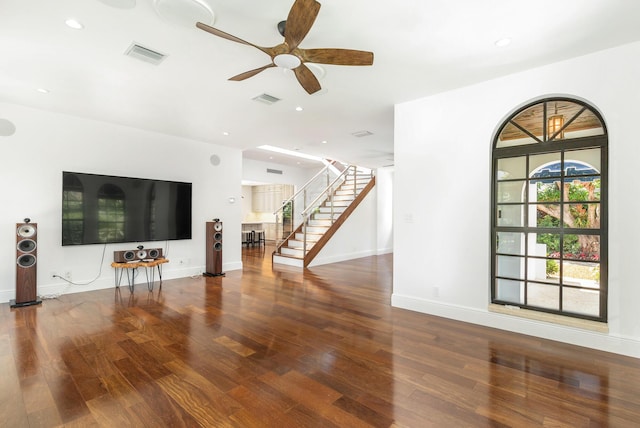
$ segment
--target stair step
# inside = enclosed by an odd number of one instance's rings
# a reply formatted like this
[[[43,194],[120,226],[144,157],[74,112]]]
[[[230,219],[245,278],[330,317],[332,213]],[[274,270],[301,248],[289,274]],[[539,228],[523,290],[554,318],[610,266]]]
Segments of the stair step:
[[[319,209],[318,213],[323,214],[330,214],[331,212],[331,206],[320,206]],[[334,214],[340,214],[345,211],[346,207],[343,206],[339,207],[334,206],[333,210]]]
[[[354,199],[353,194],[348,194],[344,195],[334,195],[332,199],[334,200],[332,201],[353,201]]]
[[[329,227],[325,226],[307,226],[306,229],[306,233],[309,234],[318,234],[322,235],[323,234],[327,231]]]
[[[304,244],[303,238],[299,240],[295,239],[289,239],[287,247],[289,248],[298,249],[302,249]],[[310,250],[317,241],[311,241],[307,240],[307,251]]]
[[[323,213],[325,212],[318,212],[313,215],[313,219],[316,220],[331,220],[331,213],[329,212]],[[336,212],[335,211],[333,217],[334,221],[339,217],[340,213]]]
[[[282,255],[285,255],[294,257],[302,259],[303,257],[303,252],[301,248],[282,247],[281,250]]]
[[[309,243],[310,242],[315,243],[324,235],[318,234],[313,234],[307,233],[307,242]],[[304,241],[304,233],[297,232],[294,237],[295,241],[296,240]]]
[[[340,187],[344,188],[345,186],[349,186],[353,187],[354,185],[354,180],[351,180],[347,179],[341,183]],[[369,179],[357,179],[359,180],[355,180],[356,186],[364,186],[371,180]]]
[[[341,189],[336,190],[335,193],[336,196],[352,196],[353,198],[353,188],[347,189],[339,188]]]
[[[314,217],[313,219],[309,220],[308,226],[321,227],[330,227],[332,223],[330,218],[328,219],[322,219],[316,218]]]
[[[352,201],[346,201],[336,200],[332,202],[334,203],[328,202],[330,201],[325,202],[324,207],[328,207],[330,208],[332,204],[335,207],[343,207],[345,208],[349,206]]]

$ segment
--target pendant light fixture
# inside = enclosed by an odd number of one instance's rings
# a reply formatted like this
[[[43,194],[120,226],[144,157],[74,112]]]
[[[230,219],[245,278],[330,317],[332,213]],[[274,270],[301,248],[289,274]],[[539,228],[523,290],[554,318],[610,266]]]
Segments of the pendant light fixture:
[[[547,129],[547,138],[550,139],[554,136],[554,139],[564,139],[564,130],[562,129],[564,125],[564,116],[558,114],[557,102],[556,101],[554,111],[554,115],[548,118]],[[559,133],[556,135],[554,134]]]

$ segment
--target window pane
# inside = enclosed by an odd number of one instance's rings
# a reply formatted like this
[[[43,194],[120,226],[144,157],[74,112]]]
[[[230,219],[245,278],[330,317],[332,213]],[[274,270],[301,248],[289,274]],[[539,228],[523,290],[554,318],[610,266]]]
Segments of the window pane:
[[[585,201],[599,201],[601,192],[601,181],[599,176],[595,177],[587,177],[580,179],[565,179],[564,192],[568,195],[566,196],[570,202]]]
[[[579,138],[595,135],[602,135],[604,130],[600,121],[593,113],[587,109],[581,112],[583,105],[564,100],[559,100],[547,103],[547,117],[549,118],[548,129],[549,134],[547,138],[557,140]],[[559,118],[562,128],[559,134],[553,135],[551,122],[558,118]],[[560,127],[557,128],[559,132]]]
[[[501,132],[496,143],[497,148],[523,145],[532,144],[538,143],[538,141],[532,138],[524,132],[517,127],[511,123],[508,123]]]
[[[532,182],[531,186],[534,186],[536,192],[535,197],[532,201],[543,202],[560,202],[561,192],[560,193],[559,183],[554,181],[555,182],[547,181],[546,182],[540,181]]]
[[[526,156],[521,156],[519,157],[507,158],[499,159],[497,163],[496,180],[516,179],[523,179],[527,177],[526,168]]]
[[[570,261],[563,261],[562,266],[562,284],[592,289],[600,289],[600,263],[594,263]]]
[[[600,174],[601,170],[601,149],[597,148],[593,149],[589,149],[570,151],[565,152],[565,174],[568,176],[576,176],[596,174]]]
[[[587,137],[585,136],[604,135],[604,129],[600,121],[593,112],[588,109],[584,111],[571,123],[566,127],[564,135],[565,139]],[[576,111],[583,106],[574,104]]]
[[[594,316],[600,316],[599,310],[600,292],[599,290],[591,289],[585,289],[563,288],[563,311]]]
[[[533,255],[541,257],[558,258],[560,257],[560,233],[530,233],[528,237],[529,247],[529,255]]]
[[[529,176],[532,178],[538,178],[561,177],[561,159],[559,151],[553,153],[549,153],[537,155],[531,155],[529,162]]]
[[[590,204],[568,204],[565,206],[564,219],[564,223],[565,227],[573,228],[594,229],[600,229],[600,203],[592,203]]]
[[[527,279],[539,282],[544,282],[557,284],[560,282],[558,272],[559,262],[556,260],[537,258],[529,257],[527,260]]]
[[[512,202],[510,203],[519,202],[523,202],[523,198],[524,194],[523,189],[524,189],[525,181],[523,180],[521,181],[507,181],[499,182],[497,186],[497,202],[499,203]]]
[[[496,278],[496,298],[503,301],[507,302],[520,304],[524,304],[524,281],[519,281],[504,279]]]
[[[498,276],[516,279],[524,279],[524,257],[508,256],[497,256],[497,272]]]
[[[524,222],[524,204],[518,204],[516,205],[498,205],[497,210],[497,226],[505,226],[522,227]]]
[[[541,140],[542,138],[542,133],[543,113],[542,104],[534,104],[521,112],[511,120]]]
[[[535,227],[553,228],[560,227],[560,223],[559,219],[561,214],[561,208],[560,204],[539,204],[530,206],[535,209],[535,215],[530,215],[530,221],[529,219],[530,226]]]
[[[600,235],[585,235],[565,234],[563,244],[563,258],[565,259],[598,262],[600,261]]]
[[[503,254],[524,255],[524,233],[502,232],[497,232],[497,252]]]
[[[533,283],[527,283],[527,305],[532,306],[549,309],[559,310],[560,292],[559,286]]]

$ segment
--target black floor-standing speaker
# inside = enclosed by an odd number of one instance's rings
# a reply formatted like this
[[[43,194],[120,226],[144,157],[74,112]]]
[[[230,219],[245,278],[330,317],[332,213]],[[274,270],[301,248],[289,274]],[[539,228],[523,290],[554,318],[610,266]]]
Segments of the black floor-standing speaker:
[[[222,245],[223,231],[222,222],[218,219],[214,219],[213,222],[206,222],[206,272],[202,274],[205,276],[222,276],[226,275],[222,271]]]
[[[16,224],[16,298],[10,301],[10,307],[13,308],[35,305],[43,303],[37,297],[37,223],[30,223],[30,219],[26,218],[23,223]]]

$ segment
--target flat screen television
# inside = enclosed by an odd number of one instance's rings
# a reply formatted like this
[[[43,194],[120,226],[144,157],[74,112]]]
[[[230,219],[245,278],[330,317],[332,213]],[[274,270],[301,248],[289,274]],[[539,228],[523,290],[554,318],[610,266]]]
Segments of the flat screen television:
[[[74,245],[192,239],[192,183],[127,177],[122,177],[63,171],[62,200],[62,246]]]

